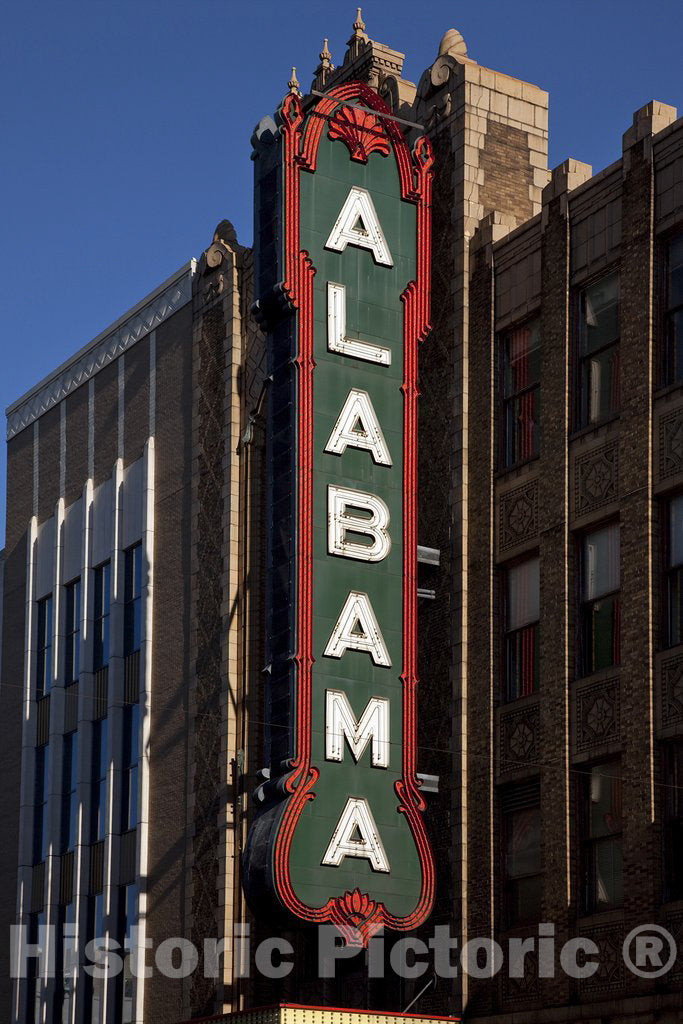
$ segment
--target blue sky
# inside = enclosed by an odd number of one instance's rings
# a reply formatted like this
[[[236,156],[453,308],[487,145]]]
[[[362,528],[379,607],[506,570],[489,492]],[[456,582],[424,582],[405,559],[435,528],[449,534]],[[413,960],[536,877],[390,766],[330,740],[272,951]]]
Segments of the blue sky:
[[[0,279],[2,313],[0,399],[3,409],[209,243],[216,224],[225,217],[233,221],[242,243],[252,238],[250,136],[257,119],[278,106],[294,63],[301,83],[307,88],[325,35],[336,63],[340,63],[355,15],[355,4],[264,0],[62,0],[5,4],[0,44],[2,235]],[[572,155],[601,169],[621,154],[621,138],[635,110],[654,97],[683,109],[683,80],[680,52],[683,17],[679,0],[658,0],[648,5],[632,0],[584,0],[457,3],[371,0],[362,7],[369,35],[407,53],[403,74],[414,81],[435,58],[443,31],[454,26],[464,34],[470,56],[483,65],[527,80],[550,91],[550,167]],[[5,445],[0,465],[0,544],[5,530]]]

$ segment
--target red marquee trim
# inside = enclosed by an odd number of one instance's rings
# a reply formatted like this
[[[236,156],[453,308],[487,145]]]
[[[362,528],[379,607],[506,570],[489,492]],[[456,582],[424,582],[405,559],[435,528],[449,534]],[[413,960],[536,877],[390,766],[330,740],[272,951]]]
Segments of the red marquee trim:
[[[413,930],[426,920],[433,905],[435,878],[434,863],[422,816],[425,806],[416,775],[417,753],[416,703],[417,673],[417,347],[430,331],[431,197],[433,155],[428,139],[419,138],[412,156],[396,122],[382,119],[381,114],[390,112],[379,96],[364,83],[350,82],[331,90],[305,117],[298,97],[289,93],[280,108],[284,140],[285,236],[284,242],[285,292],[299,319],[299,346],[295,361],[298,377],[299,415],[298,429],[297,588],[297,644],[295,660],[298,679],[296,751],[285,786],[289,794],[274,846],[275,887],[286,909],[308,923],[334,923],[350,946],[365,946],[373,934],[385,926],[398,931]],[[414,838],[422,870],[421,892],[414,912],[402,918],[391,914],[383,903],[358,890],[330,898],[322,908],[307,907],[297,896],[290,877],[289,862],[294,831],[306,803],[313,798],[319,770],[311,764],[313,633],[313,513],[313,280],[315,273],[309,254],[300,248],[300,171],[314,171],[323,128],[341,102],[355,99],[378,113],[377,124],[385,134],[386,154],[391,143],[398,166],[402,199],[417,204],[417,275],[401,296],[404,306],[404,453],[403,664],[401,677],[403,688],[403,748],[402,777],[396,784],[399,813],[404,813]],[[385,152],[378,144],[376,135],[373,148]]]

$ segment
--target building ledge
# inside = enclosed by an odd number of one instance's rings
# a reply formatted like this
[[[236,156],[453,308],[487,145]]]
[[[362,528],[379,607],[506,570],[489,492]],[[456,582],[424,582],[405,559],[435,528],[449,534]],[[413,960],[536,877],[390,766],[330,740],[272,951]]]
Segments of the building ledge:
[[[391,1024],[399,1022],[419,1021],[423,1024],[431,1022],[459,1022],[460,1017],[402,1013],[390,1011],[372,1011],[335,1007],[308,1006],[288,1003],[281,1003],[276,1005],[206,1017],[194,1018],[177,1024],[209,1024],[209,1022],[230,1022],[230,1024]]]

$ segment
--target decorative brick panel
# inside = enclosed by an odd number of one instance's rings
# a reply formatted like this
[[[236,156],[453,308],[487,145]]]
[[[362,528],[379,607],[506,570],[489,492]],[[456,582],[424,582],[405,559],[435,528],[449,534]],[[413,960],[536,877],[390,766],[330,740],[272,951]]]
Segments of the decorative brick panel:
[[[674,985],[679,988],[683,982],[683,955],[681,955],[683,948],[683,912],[678,912],[667,915],[665,922],[665,927],[673,937],[679,952],[670,972],[664,977],[664,981],[670,985]],[[666,956],[666,951],[664,951],[662,956]]]
[[[534,480],[524,485],[508,492],[501,497],[500,501],[499,524],[499,551],[503,552],[538,536],[538,482]]]
[[[538,705],[532,705],[519,710],[501,714],[500,723],[500,773],[511,771],[535,764],[538,760],[540,747],[540,715]]]
[[[619,469],[618,456],[618,441],[612,441],[577,457],[575,463],[574,486],[574,512],[577,517],[600,508],[613,502],[618,498],[619,492],[618,473]]]
[[[678,473],[683,472],[683,408],[679,408],[661,417],[659,424],[659,474],[660,480],[664,480]]]
[[[622,993],[624,984],[624,964],[622,955],[623,927],[621,924],[592,929],[582,929],[581,935],[593,941],[598,948],[598,953],[593,957],[587,958],[599,962],[598,970],[590,977],[582,979],[579,983],[580,991],[584,997]]]
[[[523,956],[523,977],[509,977],[507,964],[502,974],[502,997],[506,1004],[526,1003],[539,997],[538,956],[536,950]]]
[[[580,752],[608,743],[620,741],[620,687],[618,678],[592,684],[577,690],[576,699],[576,749]]]
[[[662,660],[660,668],[661,708],[662,726],[669,726],[683,721],[683,655],[678,655]]]

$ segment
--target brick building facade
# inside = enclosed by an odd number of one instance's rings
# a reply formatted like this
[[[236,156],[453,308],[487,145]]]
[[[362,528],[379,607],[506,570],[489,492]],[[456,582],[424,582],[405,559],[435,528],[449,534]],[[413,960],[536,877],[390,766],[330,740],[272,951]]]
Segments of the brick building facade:
[[[620,950],[625,935],[638,923],[659,923],[683,941],[683,688],[683,312],[683,125],[672,108],[652,101],[633,116],[620,161],[598,174],[573,159],[548,172],[548,95],[536,87],[478,65],[453,29],[417,85],[402,78],[403,54],[369,39],[359,13],[342,66],[335,70],[325,44],[311,88],[320,92],[354,78],[376,89],[397,117],[421,125],[435,149],[432,334],[420,353],[419,542],[419,768],[440,779],[425,816],[437,863],[436,904],[423,938],[438,924],[449,926],[461,949],[469,939],[537,937],[539,922],[553,922],[557,945],[579,934],[595,942],[602,966],[589,978],[539,977],[537,958],[526,956],[521,977],[459,978],[427,988],[415,1010],[481,1021],[681,1021],[681,960],[657,982],[628,974]],[[200,951],[199,968],[186,978],[141,977],[144,949],[116,980],[43,980],[36,969],[13,981],[9,942],[0,943],[0,998],[7,1020],[159,1024],[286,1001],[400,1011],[421,991],[425,980],[372,980],[361,962],[347,965],[337,979],[317,980],[314,942],[304,929],[286,933],[296,952],[294,971],[279,982],[244,976],[233,953],[237,926],[246,921],[255,937],[268,937],[270,922],[252,918],[241,893],[240,860],[262,757],[265,452],[263,402],[266,381],[264,340],[252,317],[252,256],[222,220],[208,249],[8,409],[7,537],[2,564],[1,771],[5,836],[0,852],[2,928],[21,922],[36,943],[41,925],[72,923],[82,938],[104,933],[122,943],[133,924],[156,943],[182,935]],[[204,970],[203,940],[226,937],[228,952],[216,970]]]

